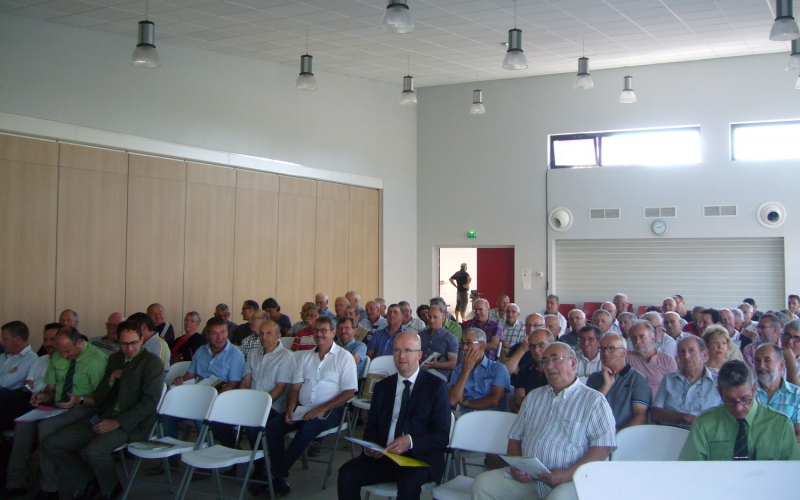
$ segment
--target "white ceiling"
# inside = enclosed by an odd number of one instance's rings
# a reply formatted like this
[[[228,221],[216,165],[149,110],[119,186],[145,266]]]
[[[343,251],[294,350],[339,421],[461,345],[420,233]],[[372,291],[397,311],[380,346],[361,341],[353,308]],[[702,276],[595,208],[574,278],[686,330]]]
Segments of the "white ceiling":
[[[384,0],[153,0],[149,2],[149,19],[156,24],[156,41],[163,65],[182,64],[170,55],[169,44],[178,44],[234,55],[298,66],[309,35],[309,53],[314,56],[314,70],[339,73],[398,84],[406,73],[407,56],[417,87],[544,74],[576,72],[583,39],[591,70],[594,69],[790,51],[789,42],[772,42],[767,38],[774,18],[774,0],[518,0],[516,26],[523,30],[523,47],[530,67],[524,71],[510,71],[501,69],[508,29],[514,25],[513,0],[408,0],[416,26],[415,32],[403,35],[382,34],[379,26],[388,1]],[[80,27],[130,35],[132,52],[135,45],[137,23],[144,18],[145,0],[0,0],[0,12]]]

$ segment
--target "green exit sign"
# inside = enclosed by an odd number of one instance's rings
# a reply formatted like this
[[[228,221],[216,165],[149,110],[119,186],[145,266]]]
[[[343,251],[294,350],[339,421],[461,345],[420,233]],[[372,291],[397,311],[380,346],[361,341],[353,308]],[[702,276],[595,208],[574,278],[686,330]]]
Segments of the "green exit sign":
[[[476,231],[470,231],[467,233],[467,237],[470,238],[476,238],[477,236],[477,235]]]

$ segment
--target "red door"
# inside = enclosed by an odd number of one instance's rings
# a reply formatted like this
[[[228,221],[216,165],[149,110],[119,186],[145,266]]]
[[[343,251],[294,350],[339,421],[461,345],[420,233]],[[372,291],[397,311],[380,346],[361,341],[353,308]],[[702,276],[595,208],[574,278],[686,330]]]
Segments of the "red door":
[[[478,291],[482,297],[488,300],[492,308],[496,307],[497,296],[503,293],[508,295],[511,302],[514,302],[514,248],[477,248],[477,275],[479,282],[479,287]]]

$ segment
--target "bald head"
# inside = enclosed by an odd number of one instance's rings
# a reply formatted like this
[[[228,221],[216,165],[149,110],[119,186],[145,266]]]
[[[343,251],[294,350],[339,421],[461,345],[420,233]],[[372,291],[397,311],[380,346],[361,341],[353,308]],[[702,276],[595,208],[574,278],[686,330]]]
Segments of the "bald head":
[[[110,314],[105,324],[106,332],[106,341],[110,343],[117,342],[117,326],[125,319],[122,313],[115,312]]]

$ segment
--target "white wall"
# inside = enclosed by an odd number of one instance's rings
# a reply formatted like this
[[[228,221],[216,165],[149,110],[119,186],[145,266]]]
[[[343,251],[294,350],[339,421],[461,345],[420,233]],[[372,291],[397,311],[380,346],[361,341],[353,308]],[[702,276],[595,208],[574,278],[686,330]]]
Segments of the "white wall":
[[[416,299],[416,109],[398,104],[401,87],[341,75],[316,73],[319,91],[301,92],[294,89],[302,48],[298,47],[298,64],[281,65],[157,42],[163,66],[153,70],[134,69],[128,62],[136,43],[133,38],[4,15],[0,19],[0,111],[9,113],[176,143],[297,163],[306,166],[383,178],[384,267],[383,272],[384,296],[391,301]],[[327,291],[334,295],[345,291]]]
[[[800,285],[800,265],[795,258],[800,250],[800,203],[796,195],[800,180],[800,162],[734,163],[729,160],[729,126],[730,122],[800,118],[800,91],[792,89],[795,75],[784,71],[788,55],[775,54],[591,72],[596,86],[590,91],[572,90],[573,74],[481,82],[487,113],[479,117],[467,114],[475,84],[421,88],[418,115],[418,296],[429,296],[432,279],[428,266],[434,246],[464,245],[468,228],[478,230],[478,245],[515,245],[517,279],[514,295],[524,311],[542,307],[547,292],[548,248],[556,238],[653,238],[640,207],[678,205],[678,219],[670,219],[670,238],[785,236],[786,293],[796,293]],[[638,167],[547,171],[547,134],[611,130],[680,125],[701,125],[703,164],[695,166],[650,168]],[[754,213],[759,204],[771,198],[782,202],[789,212],[785,225],[768,231],[757,223]],[[548,230],[545,222],[549,207],[568,206],[577,217],[572,228],[563,234]],[[703,204],[739,204],[740,217],[703,219]],[[631,106],[617,103],[624,74],[631,73],[639,102]],[[623,216],[619,221],[588,221],[588,208],[621,207]],[[522,267],[533,267],[533,291],[523,291],[520,276]],[[536,271],[546,272],[544,277],[536,278]]]

